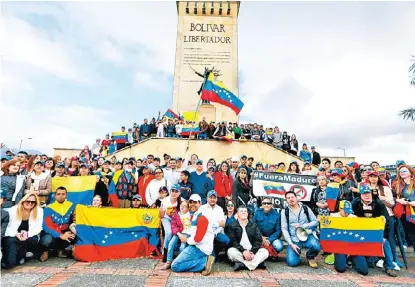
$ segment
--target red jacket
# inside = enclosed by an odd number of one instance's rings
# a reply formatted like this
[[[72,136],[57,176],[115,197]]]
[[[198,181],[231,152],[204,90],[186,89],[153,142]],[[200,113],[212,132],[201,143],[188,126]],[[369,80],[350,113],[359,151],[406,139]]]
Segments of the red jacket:
[[[155,178],[155,176],[153,175],[149,175],[146,180],[144,176],[141,176],[138,183],[138,192],[142,199],[142,204],[147,205],[146,198],[146,190],[147,186],[151,180]]]
[[[172,234],[175,235],[178,233],[183,231],[184,229],[183,225],[181,221],[179,213],[177,211],[172,215],[171,226]]]
[[[231,175],[227,176],[225,175],[221,172],[216,172],[215,175],[215,182],[214,189],[219,197],[224,197],[233,195],[232,194],[232,192],[233,180]]]

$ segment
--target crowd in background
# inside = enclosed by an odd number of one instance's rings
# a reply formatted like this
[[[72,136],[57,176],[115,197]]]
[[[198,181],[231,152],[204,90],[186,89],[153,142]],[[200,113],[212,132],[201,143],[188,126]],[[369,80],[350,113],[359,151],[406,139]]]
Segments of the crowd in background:
[[[287,264],[294,267],[300,263],[299,249],[308,248],[306,255],[309,265],[313,268],[317,268],[315,257],[320,251],[317,216],[332,214],[340,216],[376,217],[384,215],[386,222],[384,241],[385,258],[347,257],[347,254],[333,254],[334,264],[338,272],[344,272],[347,259],[357,268],[359,273],[366,275],[368,266],[376,265],[384,268],[388,276],[396,276],[396,271],[403,267],[396,253],[396,233],[402,235],[402,244],[407,248],[415,243],[415,224],[409,220],[415,205],[414,181],[415,169],[398,160],[396,176],[392,176],[375,161],[368,165],[360,165],[354,162],[345,164],[340,161],[333,163],[327,158],[323,158],[317,171],[313,171],[310,161],[300,163],[296,161],[265,165],[248,156],[233,156],[219,163],[213,158],[204,163],[195,153],[187,158],[174,157],[164,153],[162,158],[152,155],[142,158],[105,159],[85,148],[78,157],[65,158],[42,155],[29,155],[23,151],[15,155],[8,150],[7,157],[1,159],[1,179],[3,267],[10,268],[33,257],[42,261],[47,260],[52,249],[61,257],[70,256],[71,247],[76,241],[76,230],[72,215],[75,206],[66,200],[67,190],[61,187],[54,191],[56,201],[51,203],[51,178],[95,175],[97,181],[92,206],[122,208],[158,208],[162,223],[163,239],[160,248],[166,263],[164,269],[170,268],[174,271],[201,271],[205,275],[209,274],[216,257],[226,255],[234,264],[234,270],[264,268],[267,257],[274,257],[287,245]],[[286,205],[275,206],[269,197],[257,198],[253,192],[253,171],[282,172],[317,176],[317,183],[312,193],[310,202],[299,202],[292,192],[285,193]],[[329,212],[325,192],[329,182],[338,182],[340,191],[335,212]],[[301,242],[296,235],[296,229],[299,225],[312,231],[306,241]],[[54,208],[66,211],[60,215],[53,214],[52,219],[42,220],[42,214]],[[49,220],[62,223],[48,233]],[[204,230],[204,236],[196,241],[199,228]],[[395,213],[397,206],[403,206],[400,214]],[[194,259],[190,265],[189,258]]]

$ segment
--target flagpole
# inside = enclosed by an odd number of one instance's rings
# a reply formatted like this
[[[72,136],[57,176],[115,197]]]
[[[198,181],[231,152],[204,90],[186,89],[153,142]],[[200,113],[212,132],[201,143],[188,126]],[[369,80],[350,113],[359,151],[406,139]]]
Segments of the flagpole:
[[[201,103],[201,95],[203,91],[205,85],[208,77],[209,77],[211,71],[209,69],[208,71],[205,75],[204,80],[202,86],[200,90],[199,96],[199,100],[195,110],[193,120],[192,122],[195,122],[196,118],[196,115],[198,111],[199,107]],[[185,154],[185,156],[188,150],[189,150],[189,146],[191,137],[193,130],[193,125],[192,123],[192,127],[189,134],[189,138],[188,140],[186,149]]]

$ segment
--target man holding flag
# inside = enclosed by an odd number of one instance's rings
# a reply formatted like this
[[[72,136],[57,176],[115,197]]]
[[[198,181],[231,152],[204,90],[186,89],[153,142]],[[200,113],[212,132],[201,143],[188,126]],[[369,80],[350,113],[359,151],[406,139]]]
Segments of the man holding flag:
[[[359,187],[360,198],[355,198],[352,202],[352,208],[354,213],[357,217],[374,218],[378,217],[383,216],[386,222],[384,230],[383,248],[384,256],[384,265],[385,271],[388,276],[394,277],[398,276],[394,270],[394,266],[393,257],[391,249],[389,242],[386,238],[388,238],[389,226],[389,215],[385,206],[378,198],[373,198],[372,192],[369,185],[364,184]]]

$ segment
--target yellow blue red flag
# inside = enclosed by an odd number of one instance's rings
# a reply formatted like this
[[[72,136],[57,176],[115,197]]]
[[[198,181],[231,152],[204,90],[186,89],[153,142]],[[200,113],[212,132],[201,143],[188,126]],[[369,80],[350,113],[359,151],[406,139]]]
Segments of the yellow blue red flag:
[[[76,209],[76,221],[77,239],[74,250],[74,256],[77,260],[90,262],[107,260],[112,259],[133,258],[145,256],[150,256],[152,252],[157,250],[160,238],[159,236],[160,220],[157,209],[130,209],[108,208],[101,208],[89,207],[78,205]]]
[[[351,255],[374,256],[384,257],[383,248],[383,241],[385,222],[383,217],[373,218],[343,217],[336,217],[328,216],[326,217],[320,217],[320,242],[322,249],[326,252]]]
[[[91,176],[84,176],[62,177],[56,177],[52,178],[52,184],[51,203],[55,202],[55,192],[58,187],[65,187],[67,190],[67,200],[75,204],[81,204],[88,205],[92,204],[92,201],[94,194],[97,176],[93,175]]]

